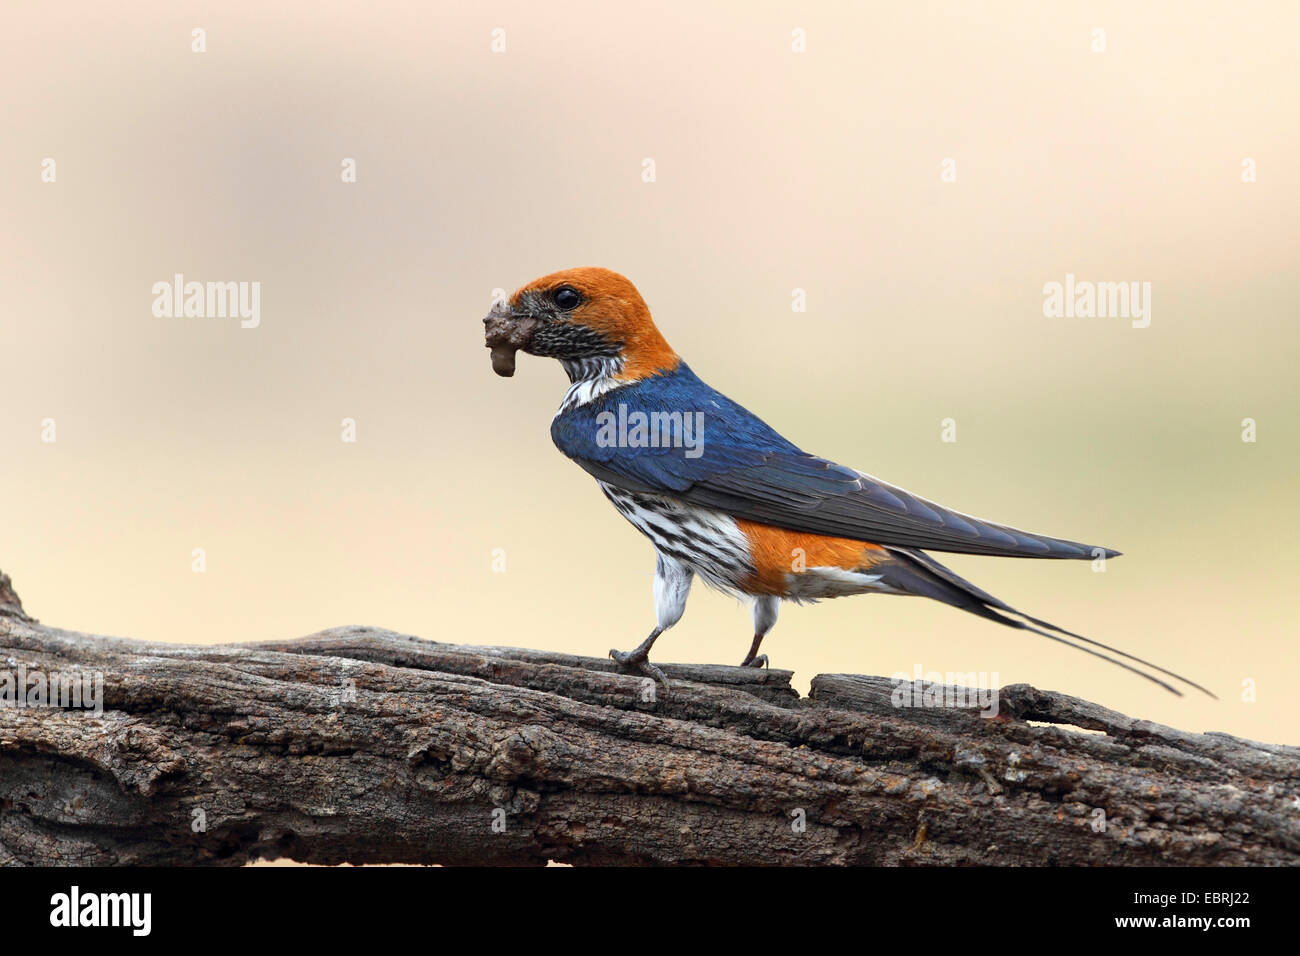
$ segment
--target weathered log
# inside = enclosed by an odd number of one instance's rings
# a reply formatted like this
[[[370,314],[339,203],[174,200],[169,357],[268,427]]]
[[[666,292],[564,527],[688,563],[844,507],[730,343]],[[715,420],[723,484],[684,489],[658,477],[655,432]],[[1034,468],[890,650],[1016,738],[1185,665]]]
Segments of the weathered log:
[[[1021,684],[1000,689],[996,718],[981,718],[970,706],[898,707],[895,684],[883,678],[822,674],[804,699],[790,689],[790,671],[666,664],[670,694],[604,660],[512,648],[443,644],[367,627],[345,627],[286,642],[200,646],[108,638],[45,627],[26,615],[4,576],[0,574],[0,674],[45,677],[102,675],[102,712],[45,706],[0,706],[0,862],[11,864],[236,864],[271,856],[316,863],[545,864],[706,863],[759,864],[1288,864],[1300,861],[1300,748],[1260,744],[1221,734],[1189,734]]]

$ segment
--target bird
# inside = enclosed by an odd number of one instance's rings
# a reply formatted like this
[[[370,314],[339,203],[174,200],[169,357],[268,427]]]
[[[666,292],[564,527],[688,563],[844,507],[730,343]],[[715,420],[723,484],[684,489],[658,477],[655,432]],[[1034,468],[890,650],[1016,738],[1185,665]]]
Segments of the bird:
[[[602,267],[578,267],[545,275],[500,298],[483,321],[494,370],[503,377],[514,375],[516,352],[558,360],[570,382],[550,427],[556,447],[591,476],[612,505],[653,544],[656,554],[654,589],[655,627],[634,650],[609,652],[618,665],[669,686],[664,672],[648,658],[655,642],[681,619],[694,579],[752,604],[753,637],[741,667],[771,666],[760,646],[775,624],[783,601],[802,603],[863,593],[924,596],[997,623],[1045,637],[1115,664],[1181,697],[1177,682],[1214,697],[1205,687],[1144,659],[1021,612],[956,574],[930,555],[930,551],[1003,557],[1090,560],[1119,557],[1119,551],[1017,529],[952,510],[862,472],[802,450],[745,407],[703,382],[668,344],[635,286],[624,276]]]

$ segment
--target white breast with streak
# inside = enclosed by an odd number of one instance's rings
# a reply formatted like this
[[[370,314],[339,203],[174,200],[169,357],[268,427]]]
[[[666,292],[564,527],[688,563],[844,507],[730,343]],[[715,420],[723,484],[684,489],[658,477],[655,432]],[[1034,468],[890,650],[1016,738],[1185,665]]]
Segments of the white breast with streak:
[[[598,480],[602,491],[631,524],[648,537],[659,551],[686,564],[713,587],[730,593],[742,592],[745,580],[756,573],[747,538],[732,517],[721,512],[693,506],[672,497],[628,491]]]

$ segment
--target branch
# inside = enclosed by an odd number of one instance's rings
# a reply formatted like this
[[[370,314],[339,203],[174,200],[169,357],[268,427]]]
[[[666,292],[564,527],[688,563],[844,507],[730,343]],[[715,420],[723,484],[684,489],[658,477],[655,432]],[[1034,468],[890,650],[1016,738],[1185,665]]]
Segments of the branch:
[[[653,686],[606,661],[524,649],[443,644],[367,627],[338,628],[295,641],[203,646],[125,640],[52,629],[30,619],[0,573],[0,680],[102,676],[102,712],[34,706],[0,706],[0,862],[14,864],[235,864],[272,856],[316,863],[542,864],[549,860],[577,863],[896,864],[1292,864],[1300,862],[1300,748],[1259,744],[1222,734],[1193,734],[1130,718],[1085,701],[1020,685],[1001,688],[995,720],[963,707],[896,708],[891,680],[821,674],[804,700],[789,687],[790,671],[665,664],[673,692],[650,699]]]

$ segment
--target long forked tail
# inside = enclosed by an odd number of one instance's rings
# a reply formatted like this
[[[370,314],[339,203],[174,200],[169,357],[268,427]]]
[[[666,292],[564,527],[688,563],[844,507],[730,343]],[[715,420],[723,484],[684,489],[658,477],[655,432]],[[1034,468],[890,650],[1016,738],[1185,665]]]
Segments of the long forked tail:
[[[914,549],[888,548],[896,561],[874,567],[873,573],[883,572],[883,582],[905,593],[932,598],[1010,627],[1029,631],[1112,663],[1144,678],[1181,697],[1183,693],[1170,683],[1134,665],[1139,664],[1218,700],[1216,695],[1204,687],[1165,668],[1111,646],[1067,630],[1019,611],[967,581],[923,552]]]

